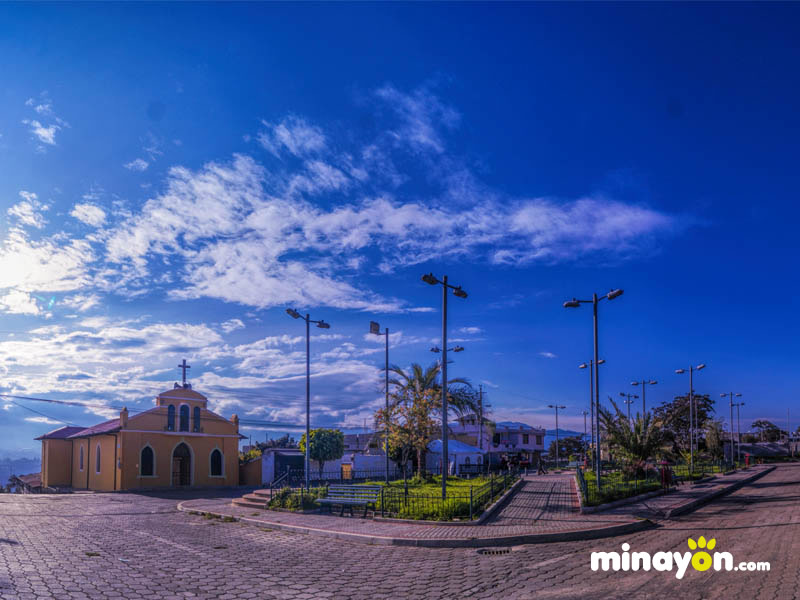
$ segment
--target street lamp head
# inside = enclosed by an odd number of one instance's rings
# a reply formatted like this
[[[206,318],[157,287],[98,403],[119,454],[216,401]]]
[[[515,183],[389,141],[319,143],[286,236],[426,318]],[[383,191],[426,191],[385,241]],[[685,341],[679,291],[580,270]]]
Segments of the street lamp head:
[[[589,368],[587,367],[589,366],[585,363],[581,363],[578,368],[583,369]]]
[[[456,297],[463,298],[467,298],[468,294],[459,286],[459,287],[455,288],[453,293]]]
[[[461,352],[465,350],[465,348],[461,346],[456,346],[451,350],[454,352]]]
[[[633,381],[632,383],[631,381],[631,385],[636,386],[637,386],[641,383],[638,381]]]
[[[430,351],[436,353],[442,352],[438,346],[433,346],[435,347],[430,348]]]
[[[622,397],[626,397],[628,395],[623,392],[621,392],[618,394]]]
[[[721,392],[720,397],[724,397],[723,398],[727,396],[729,394],[723,393],[722,394]]]
[[[379,323],[372,321],[370,321],[370,333],[375,334],[380,334],[380,328]]]
[[[736,393],[735,396],[740,397],[743,395],[740,393]]]
[[[425,282],[431,285],[435,285],[439,283],[435,276],[434,277],[433,273],[430,273],[423,275],[421,279]]]
[[[705,363],[701,364],[694,368],[697,370],[701,370],[705,368],[706,366],[706,364]]]
[[[563,305],[566,308],[575,308],[580,306],[580,302],[575,298],[572,299],[572,300],[564,302]]]
[[[289,308],[290,309],[286,309],[286,313],[290,315],[292,317],[296,319],[301,317],[301,316],[296,310]]]
[[[678,369],[674,371],[676,372],[674,373],[678,374],[682,374],[686,372],[686,370],[684,369]]]
[[[647,382],[649,385],[654,385],[658,383],[656,380],[651,380]]]
[[[605,364],[605,359],[599,359],[597,362],[598,366],[600,364]]]
[[[331,325],[321,320],[317,323],[317,327],[323,329],[329,329]]]
[[[607,298],[610,300],[615,299],[615,298],[620,296],[624,293],[622,289],[615,289],[617,290],[612,290],[607,294]]]

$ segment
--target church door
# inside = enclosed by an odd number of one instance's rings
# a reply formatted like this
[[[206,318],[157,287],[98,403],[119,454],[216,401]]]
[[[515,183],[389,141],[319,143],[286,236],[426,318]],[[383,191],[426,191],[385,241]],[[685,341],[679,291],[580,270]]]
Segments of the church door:
[[[191,454],[189,448],[184,442],[177,446],[173,452],[172,465],[172,486],[187,486],[191,484]]]

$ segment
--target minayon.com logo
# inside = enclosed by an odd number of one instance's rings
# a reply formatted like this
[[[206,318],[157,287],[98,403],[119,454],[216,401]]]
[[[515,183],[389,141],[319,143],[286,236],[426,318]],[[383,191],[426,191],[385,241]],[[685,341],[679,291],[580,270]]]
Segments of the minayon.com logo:
[[[630,546],[627,542],[621,545],[622,552],[591,552],[591,571],[651,571],[675,571],[675,578],[682,579],[689,566],[700,572],[706,571],[712,568],[716,571],[770,571],[770,562],[743,561],[735,565],[732,554],[728,552],[714,552],[713,556],[708,552],[715,548],[716,540],[712,538],[708,542],[701,536],[696,542],[692,538],[688,538],[688,546],[692,551],[700,549],[696,552],[657,552],[652,555],[648,552],[630,552]]]

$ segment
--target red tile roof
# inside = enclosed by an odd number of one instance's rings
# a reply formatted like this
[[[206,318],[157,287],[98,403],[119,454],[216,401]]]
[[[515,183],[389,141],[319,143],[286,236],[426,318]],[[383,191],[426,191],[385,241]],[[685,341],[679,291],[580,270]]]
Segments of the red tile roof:
[[[73,439],[108,433],[113,433],[120,430],[120,418],[116,418],[105,422],[79,431],[67,437],[69,439]]]
[[[58,429],[54,430],[36,438],[36,440],[53,439],[65,439],[76,433],[84,430],[84,427],[76,426],[65,426]]]

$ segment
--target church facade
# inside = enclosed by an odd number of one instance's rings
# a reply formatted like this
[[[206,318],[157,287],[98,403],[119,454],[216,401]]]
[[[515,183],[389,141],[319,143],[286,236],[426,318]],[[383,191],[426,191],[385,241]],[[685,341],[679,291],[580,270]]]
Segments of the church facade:
[[[234,486],[239,484],[238,451],[240,437],[238,416],[234,415],[229,420],[207,409],[207,397],[195,391],[186,383],[156,396],[154,408],[130,416],[124,407],[118,417],[91,427],[63,427],[36,438],[42,442],[42,486],[101,491],[132,490],[174,487]]]

